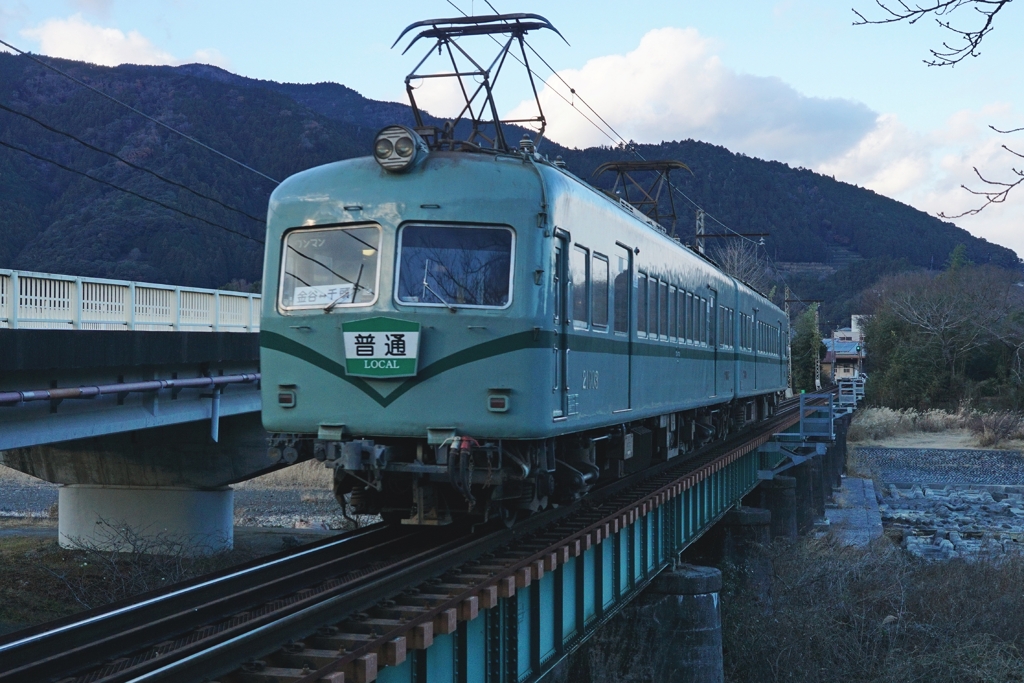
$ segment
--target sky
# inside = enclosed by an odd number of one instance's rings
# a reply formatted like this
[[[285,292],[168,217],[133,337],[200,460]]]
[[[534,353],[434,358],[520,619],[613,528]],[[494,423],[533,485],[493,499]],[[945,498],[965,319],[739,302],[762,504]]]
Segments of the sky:
[[[502,12],[534,12],[548,18],[565,39],[548,30],[531,35],[530,43],[561,77],[557,78],[530,53],[531,62],[546,83],[539,83],[550,138],[573,147],[617,142],[598,130],[556,94],[576,102],[583,97],[623,138],[647,143],[692,138],[724,146],[735,152],[809,168],[907,203],[929,213],[954,215],[982,204],[960,186],[982,189],[972,168],[995,180],[1013,180],[1012,169],[1024,165],[1001,145],[1024,152],[1024,132],[1004,136],[991,130],[1024,127],[1024,95],[1018,66],[1024,62],[1024,2],[1008,5],[982,46],[981,55],[949,69],[925,66],[928,50],[951,37],[928,18],[915,25],[855,26],[852,6],[870,17],[882,16],[872,0],[636,0],[626,3],[608,0],[490,0]],[[404,78],[424,55],[426,42],[402,54],[406,41],[391,49],[403,27],[422,19],[490,12],[484,0],[395,0],[374,3],[351,0],[215,0],[0,0],[0,38],[27,51],[109,65],[210,63],[248,77],[298,83],[339,82],[377,100],[407,101]],[[963,228],[1024,255],[1024,190],[1022,186],[1006,203],[953,221]],[[510,72],[498,93],[502,114],[534,114],[529,84]],[[421,85],[416,95],[428,110],[443,114],[453,95],[440,86]],[[976,21],[969,6],[951,16],[969,26]],[[490,58],[497,46],[477,42],[474,51]]]

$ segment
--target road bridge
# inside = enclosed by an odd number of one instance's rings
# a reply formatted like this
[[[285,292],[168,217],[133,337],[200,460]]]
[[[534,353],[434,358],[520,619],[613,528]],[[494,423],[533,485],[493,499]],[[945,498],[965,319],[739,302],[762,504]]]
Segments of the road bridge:
[[[230,485],[275,466],[267,461],[265,435],[260,424],[259,345],[260,295],[102,279],[0,270],[0,463],[62,486],[59,492],[59,523],[61,544],[85,543],[104,545],[118,525],[180,541],[187,538],[213,548],[230,547],[233,517]]]

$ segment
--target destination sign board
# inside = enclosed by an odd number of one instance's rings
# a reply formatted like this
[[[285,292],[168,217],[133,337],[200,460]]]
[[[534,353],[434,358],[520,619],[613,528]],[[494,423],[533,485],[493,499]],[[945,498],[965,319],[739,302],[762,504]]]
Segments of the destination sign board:
[[[348,375],[381,378],[389,378],[413,376],[417,373],[420,330],[420,324],[391,318],[380,317],[342,323],[345,352],[346,371]]]

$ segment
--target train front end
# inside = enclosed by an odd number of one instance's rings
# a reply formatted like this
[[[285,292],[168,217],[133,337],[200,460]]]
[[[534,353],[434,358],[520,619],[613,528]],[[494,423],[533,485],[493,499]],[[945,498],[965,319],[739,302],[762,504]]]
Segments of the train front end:
[[[544,491],[525,486],[535,454],[518,452],[512,442],[544,436],[532,432],[550,420],[550,395],[536,396],[535,377],[549,377],[550,341],[539,332],[547,299],[534,272],[545,263],[539,217],[542,201],[539,176],[530,159],[518,155],[428,151],[413,131],[394,125],[378,135],[373,156],[320,166],[287,179],[272,195],[268,221],[261,341],[263,423],[273,435],[270,456],[289,462],[311,454],[335,468],[335,494],[357,512],[418,524],[443,524],[464,513],[485,517],[523,504],[536,506]]]

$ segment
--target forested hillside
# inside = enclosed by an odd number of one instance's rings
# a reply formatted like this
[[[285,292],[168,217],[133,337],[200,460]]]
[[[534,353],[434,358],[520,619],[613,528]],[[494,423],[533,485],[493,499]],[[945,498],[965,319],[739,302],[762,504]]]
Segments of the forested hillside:
[[[215,287],[236,279],[259,280],[263,248],[256,242],[179,215],[5,147],[0,147],[0,267]],[[673,178],[683,192],[736,231],[770,233],[765,248],[776,262],[831,262],[836,251],[869,259],[871,271],[884,271],[892,265],[939,267],[958,243],[965,243],[970,261],[1018,268],[1014,252],[977,238],[951,224],[874,193],[806,170],[734,154],[719,146],[688,140],[636,147],[645,158],[676,158],[688,164],[694,173],[676,172]],[[279,180],[313,165],[369,153],[373,134],[387,123],[412,123],[408,106],[369,100],[341,84],[296,85],[246,79],[209,66],[107,68],[61,60],[51,62],[104,91]],[[0,102],[260,218],[274,183],[226,161],[25,58],[0,53]],[[7,111],[0,111],[0,139],[259,239],[263,228],[259,223],[155,179]],[[597,148],[571,151],[545,141],[541,153],[564,156],[570,170],[585,179],[604,161],[635,158],[625,149]],[[692,207],[678,197],[684,242],[692,236]],[[802,286],[812,289],[827,285],[810,278]]]

